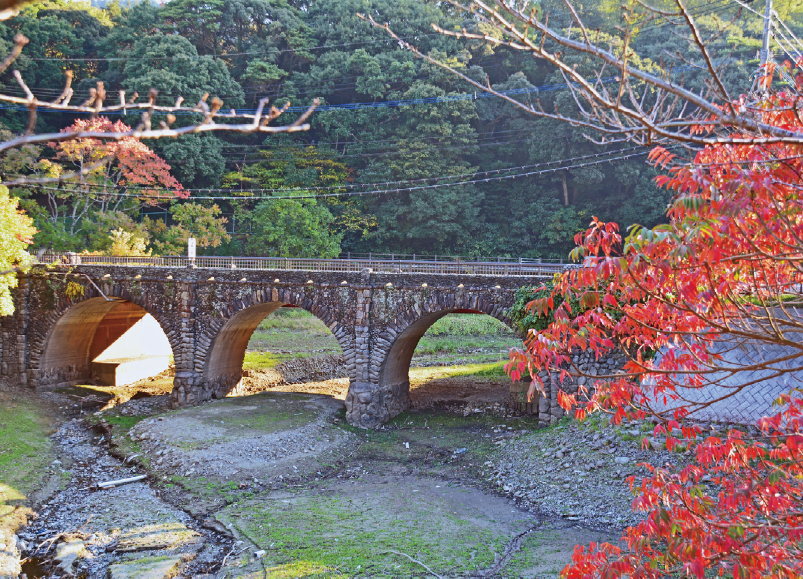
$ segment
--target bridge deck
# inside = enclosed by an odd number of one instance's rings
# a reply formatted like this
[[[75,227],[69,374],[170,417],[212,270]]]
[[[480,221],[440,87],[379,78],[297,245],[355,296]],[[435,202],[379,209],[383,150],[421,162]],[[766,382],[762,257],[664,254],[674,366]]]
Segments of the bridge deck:
[[[223,269],[298,271],[323,272],[360,272],[366,269],[379,273],[511,276],[518,276],[550,278],[566,268],[565,264],[537,262],[533,260],[503,261],[467,261],[453,260],[447,261],[388,259],[326,259],[263,257],[241,257],[201,256],[194,258],[183,256],[143,257],[125,257],[68,253],[45,253],[39,259],[41,263],[58,262],[73,265],[103,265],[149,267],[189,267]]]

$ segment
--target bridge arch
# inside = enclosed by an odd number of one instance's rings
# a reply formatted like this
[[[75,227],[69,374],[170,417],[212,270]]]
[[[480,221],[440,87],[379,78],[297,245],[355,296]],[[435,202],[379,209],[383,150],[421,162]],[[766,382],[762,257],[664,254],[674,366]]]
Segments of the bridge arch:
[[[353,350],[353,335],[338,322],[325,306],[321,304],[316,294],[301,291],[289,290],[270,292],[257,290],[218,311],[218,316],[213,323],[209,324],[199,339],[199,347],[196,360],[196,370],[201,376],[199,387],[202,391],[196,392],[192,401],[224,397],[234,389],[242,378],[243,364],[249,340],[261,321],[279,308],[288,306],[301,308],[318,318],[331,330],[347,359]],[[348,377],[354,378],[352,369]]]
[[[381,422],[410,407],[410,389],[409,370],[413,355],[420,340],[431,326],[448,314],[457,313],[487,314],[503,323],[519,334],[513,323],[507,315],[509,305],[494,299],[485,299],[467,292],[457,294],[451,299],[446,300],[434,296],[398,314],[384,329],[373,342],[372,359],[380,363],[372,363],[369,379],[379,389],[378,396],[372,395],[369,402],[379,401],[383,409],[378,412],[374,409],[368,414],[380,416]],[[374,426],[373,422],[362,416],[365,411],[360,399],[360,392],[356,391],[347,400],[347,409],[353,423],[358,423],[364,426]]]
[[[172,328],[171,319],[166,319],[141,296],[130,293],[126,288],[114,285],[110,290],[107,298],[93,288],[85,288],[85,295],[75,299],[64,296],[41,316],[33,320],[26,366],[29,376],[28,385],[39,388],[50,388],[68,384],[73,384],[92,378],[92,362],[123,335],[148,314],[156,321],[164,335],[174,356],[174,363],[179,366],[180,341],[179,332]]]

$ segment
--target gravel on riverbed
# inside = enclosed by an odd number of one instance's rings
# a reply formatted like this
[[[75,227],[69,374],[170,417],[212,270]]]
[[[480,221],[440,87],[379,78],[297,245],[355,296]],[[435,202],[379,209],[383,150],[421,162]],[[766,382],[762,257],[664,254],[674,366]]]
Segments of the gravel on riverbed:
[[[64,488],[43,505],[28,526],[20,530],[17,538],[19,549],[23,556],[42,561],[41,568],[35,572],[35,576],[104,578],[114,574],[110,567],[130,564],[144,556],[162,558],[170,562],[186,576],[197,576],[218,566],[228,546],[226,538],[203,528],[184,511],[162,500],[146,480],[108,488],[98,488],[98,483],[129,478],[140,474],[140,469],[108,454],[103,435],[89,428],[84,420],[73,419],[64,423],[52,437],[60,449],[60,457],[50,465],[50,471],[63,474]]]
[[[691,457],[687,454],[667,451],[662,440],[651,439],[652,425],[633,424],[617,427],[594,420],[583,422],[564,420],[554,426],[538,431],[500,431],[500,437],[495,442],[500,447],[497,456],[484,464],[485,481],[515,500],[523,507],[546,514],[555,515],[594,526],[623,527],[637,523],[645,514],[632,511],[633,496],[627,478],[634,475],[636,486],[648,472],[642,463],[658,466],[687,464]],[[647,450],[641,448],[645,437],[651,445]]]

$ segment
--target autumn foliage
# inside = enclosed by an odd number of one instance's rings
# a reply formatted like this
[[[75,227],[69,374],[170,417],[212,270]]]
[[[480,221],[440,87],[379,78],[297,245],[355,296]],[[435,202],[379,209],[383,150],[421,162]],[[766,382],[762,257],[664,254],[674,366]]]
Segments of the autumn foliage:
[[[93,138],[82,138],[78,140],[55,142],[49,145],[57,151],[56,158],[61,164],[71,165],[80,175],[80,186],[88,190],[89,195],[101,203],[103,209],[116,208],[129,199],[154,205],[159,202],[176,198],[186,198],[190,195],[170,173],[171,167],[139,139],[127,136],[114,140],[103,141]],[[125,133],[132,129],[120,121],[113,122],[105,116],[92,119],[79,119],[62,132]],[[53,164],[57,173],[63,173],[63,167]]]
[[[12,315],[14,308],[13,298],[10,290],[18,286],[17,270],[26,268],[32,261],[32,257],[27,253],[26,249],[36,231],[31,219],[18,208],[18,200],[9,196],[8,189],[4,186],[0,186],[0,316]]]
[[[545,368],[564,377],[582,372],[571,366],[570,351],[590,349],[601,357],[613,349],[623,349],[629,357],[623,373],[598,378],[593,388],[573,394],[559,393],[560,404],[579,418],[593,412],[608,412],[615,424],[626,418],[655,420],[655,435],[664,434],[670,451],[684,439],[691,461],[685,468],[648,466],[649,475],[641,480],[631,478],[635,509],[646,513],[643,522],[626,530],[621,543],[578,547],[563,577],[665,577],[670,576],[803,577],[803,438],[801,416],[803,396],[793,387],[777,401],[776,414],[762,418],[752,430],[705,431],[694,417],[709,408],[713,401],[689,395],[699,389],[721,386],[716,404],[746,388],[761,388],[761,380],[781,380],[803,370],[803,209],[803,152],[800,145],[733,132],[729,141],[698,151],[691,162],[678,160],[671,151],[657,146],[649,158],[665,172],[657,181],[676,193],[668,212],[669,223],[650,229],[635,227],[623,236],[616,225],[595,220],[586,232],[577,236],[575,253],[583,267],[564,273],[550,296],[532,302],[528,307],[555,318],[545,330],[530,335],[523,351],[513,353],[508,369],[515,379],[529,368],[539,388],[537,372]],[[798,96],[782,93],[755,104],[736,102],[736,108],[755,107],[763,121],[799,134],[802,128]],[[762,357],[726,355],[748,343],[767,353]],[[582,312],[570,309],[580,301]]]

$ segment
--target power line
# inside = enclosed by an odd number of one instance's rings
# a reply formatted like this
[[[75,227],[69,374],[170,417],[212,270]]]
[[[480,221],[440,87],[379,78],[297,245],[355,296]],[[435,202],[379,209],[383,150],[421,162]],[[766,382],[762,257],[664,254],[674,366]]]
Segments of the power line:
[[[545,167],[556,164],[570,163],[614,155],[625,152],[633,151],[643,148],[638,146],[626,148],[542,162],[534,164],[457,174],[391,181],[367,183],[352,183],[333,186],[323,186],[276,188],[250,188],[246,189],[216,188],[182,189],[185,192],[230,192],[235,191],[247,193],[272,193],[276,192],[285,193],[296,191],[340,191],[346,189],[363,188],[390,185],[402,185],[437,180],[484,176],[539,167]],[[173,193],[177,190],[155,187],[138,186],[125,188],[129,190],[137,190],[150,191],[159,190]],[[26,188],[36,189],[63,190],[59,188],[45,188],[34,184],[18,186]],[[105,189],[105,185],[88,183],[82,183],[81,186],[90,188]],[[603,158],[600,162],[608,160]]]
[[[295,147],[303,148],[312,147],[322,147],[330,145],[348,147],[377,143],[387,143],[392,144],[411,140],[406,138],[397,138],[393,139],[383,139],[359,141],[335,141],[311,143],[288,143],[274,148],[281,149]],[[513,133],[528,132],[532,132],[534,128],[530,127],[529,128],[482,132],[473,134],[474,137],[489,138],[496,136]],[[451,134],[453,135],[442,135],[427,137],[417,137],[414,142],[426,141],[437,139],[445,139],[464,138],[468,135]],[[224,143],[223,148],[258,148],[264,146],[260,144],[246,144]]]
[[[262,195],[228,196],[194,196],[190,199],[197,200],[245,201],[250,200],[287,200],[310,199],[341,197],[353,197],[428,190],[498,181],[528,177],[581,168],[633,158],[649,154],[646,150],[638,153],[572,165],[521,173],[461,181],[453,183],[432,184],[406,188],[391,188],[369,191],[357,191],[337,192],[312,195],[266,196]],[[164,195],[135,194],[124,192],[108,192],[105,196],[145,199],[165,199]],[[64,190],[54,187],[37,187],[38,189],[60,191]],[[177,192],[171,189],[172,194]]]
[[[388,37],[385,39],[381,39],[329,45],[322,45],[311,47],[283,49],[276,50],[268,49],[235,53],[230,53],[219,55],[182,55],[181,58],[194,59],[198,59],[208,57],[224,59],[228,57],[237,56],[272,54],[281,54],[289,52],[303,52],[303,51],[371,44],[386,43],[397,44],[392,38]],[[150,61],[163,60],[173,60],[177,57],[166,57],[105,57],[85,58],[63,57],[26,57],[30,60],[39,61],[86,62],[125,61],[146,60]],[[423,34],[404,37],[404,39],[409,39],[422,38],[436,36],[444,36],[438,33]]]
[[[715,4],[689,11],[689,15],[695,18],[712,14],[716,14],[724,11],[731,7],[728,5],[735,0],[721,0],[720,4],[713,3]],[[643,32],[655,30],[663,28],[669,25],[674,25],[673,22],[665,21],[659,24],[650,24],[639,30],[639,32]]]
[[[534,137],[532,138],[505,141],[483,142],[473,143],[465,145],[459,145],[440,147],[435,150],[439,151],[449,151],[469,149],[480,149],[485,147],[498,146],[520,143],[531,143],[539,140]],[[414,154],[422,150],[411,149],[405,150],[390,150],[366,153],[346,153],[338,154],[337,159],[354,158],[379,157],[393,155]],[[293,160],[293,157],[275,158],[269,159],[261,158],[251,158],[247,159],[242,155],[232,155],[224,155],[225,160],[232,163],[240,161],[246,164],[251,164],[266,161],[275,161],[279,162]],[[412,141],[410,145],[421,144],[416,141]]]

